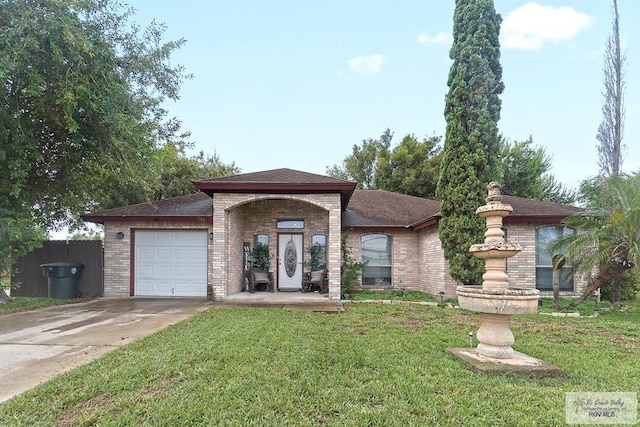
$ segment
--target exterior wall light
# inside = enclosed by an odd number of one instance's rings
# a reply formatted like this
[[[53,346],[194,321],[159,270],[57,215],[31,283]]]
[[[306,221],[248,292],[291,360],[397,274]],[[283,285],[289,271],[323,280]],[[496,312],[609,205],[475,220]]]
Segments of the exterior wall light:
[[[119,239],[123,239],[124,237],[124,233],[121,231],[120,231],[116,233],[116,238]]]

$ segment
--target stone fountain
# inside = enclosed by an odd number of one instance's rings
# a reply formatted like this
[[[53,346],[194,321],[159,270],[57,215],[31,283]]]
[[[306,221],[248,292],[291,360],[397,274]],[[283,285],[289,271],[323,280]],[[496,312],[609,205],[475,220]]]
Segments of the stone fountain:
[[[461,359],[472,369],[479,372],[511,372],[527,376],[559,376],[563,374],[559,368],[537,359],[513,350],[514,336],[510,329],[510,319],[513,314],[537,313],[539,294],[537,289],[510,287],[506,270],[506,260],[522,251],[520,244],[505,242],[503,227],[503,218],[509,215],[513,210],[511,206],[502,202],[499,183],[491,182],[488,186],[487,204],[478,208],[475,213],[486,219],[485,243],[472,245],[469,250],[475,256],[485,260],[485,271],[482,286],[458,286],[457,291],[458,301],[461,308],[480,313],[480,325],[476,335],[478,342],[477,348],[448,348],[447,352]]]

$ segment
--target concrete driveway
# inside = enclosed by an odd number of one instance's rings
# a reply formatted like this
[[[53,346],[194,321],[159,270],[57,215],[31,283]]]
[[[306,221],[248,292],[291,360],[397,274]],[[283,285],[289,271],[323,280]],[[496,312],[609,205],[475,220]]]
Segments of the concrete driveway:
[[[90,302],[51,307],[38,310],[0,316],[0,403],[29,389],[48,379],[79,365],[85,364],[103,354],[212,307],[212,301],[204,299],[147,299],[130,298],[124,299],[98,299]]]

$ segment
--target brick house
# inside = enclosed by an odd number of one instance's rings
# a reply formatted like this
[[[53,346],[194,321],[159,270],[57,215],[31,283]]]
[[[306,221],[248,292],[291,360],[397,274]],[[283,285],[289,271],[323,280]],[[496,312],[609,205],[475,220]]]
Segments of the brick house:
[[[201,180],[194,183],[199,193],[146,204],[133,205],[85,215],[83,220],[104,225],[105,273],[105,296],[199,296],[219,300],[242,291],[245,285],[245,252],[260,244],[268,245],[276,291],[300,291],[308,246],[315,244],[322,246],[326,259],[329,299],[340,299],[341,238],[345,234],[354,259],[367,261],[356,289],[402,289],[423,291],[433,295],[443,292],[447,298],[454,298],[457,284],[448,274],[448,267],[438,238],[439,202],[382,190],[356,190],[354,182],[288,169],[267,171]],[[512,205],[514,212],[503,221],[508,240],[522,244],[523,251],[506,262],[511,286],[551,291],[551,257],[545,252],[546,244],[560,233],[572,232],[560,226],[561,220],[579,211],[578,208],[504,195],[504,202]],[[567,296],[581,291],[585,284],[578,279],[563,279],[560,290]],[[282,260],[291,258],[286,270]]]

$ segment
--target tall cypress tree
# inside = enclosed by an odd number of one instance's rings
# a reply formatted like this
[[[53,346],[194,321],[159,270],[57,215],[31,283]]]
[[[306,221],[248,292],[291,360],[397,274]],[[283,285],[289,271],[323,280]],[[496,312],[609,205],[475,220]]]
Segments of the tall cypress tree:
[[[605,176],[616,177],[620,175],[620,169],[622,165],[624,147],[622,143],[625,117],[625,106],[624,99],[625,91],[624,68],[626,64],[626,53],[621,50],[620,37],[619,17],[617,1],[614,0],[612,6],[612,33],[607,41],[604,58],[603,77],[605,88],[603,92],[604,100],[602,109],[603,119],[597,133],[600,173]]]
[[[456,280],[465,284],[480,283],[484,264],[468,252],[469,247],[484,240],[484,221],[475,214],[475,210],[484,203],[487,183],[497,178],[497,161],[499,143],[497,123],[500,116],[501,101],[498,96],[503,92],[502,70],[499,60],[500,55],[499,36],[501,17],[496,12],[492,0],[456,0],[454,15],[453,42],[449,56],[453,60],[448,79],[449,90],[446,97],[445,116],[447,123],[443,158],[437,188],[437,196],[440,200],[442,218],[439,223],[439,234],[445,256],[450,265],[450,275]]]

